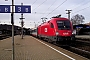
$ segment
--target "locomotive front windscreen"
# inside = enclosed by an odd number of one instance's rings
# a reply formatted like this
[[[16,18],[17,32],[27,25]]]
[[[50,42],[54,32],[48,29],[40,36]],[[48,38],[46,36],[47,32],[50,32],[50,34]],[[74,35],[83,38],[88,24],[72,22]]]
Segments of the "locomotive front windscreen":
[[[59,20],[58,22],[57,20],[57,25],[59,30],[64,30],[62,29],[66,30],[64,29],[69,30],[71,29],[70,22],[71,21],[65,20]]]

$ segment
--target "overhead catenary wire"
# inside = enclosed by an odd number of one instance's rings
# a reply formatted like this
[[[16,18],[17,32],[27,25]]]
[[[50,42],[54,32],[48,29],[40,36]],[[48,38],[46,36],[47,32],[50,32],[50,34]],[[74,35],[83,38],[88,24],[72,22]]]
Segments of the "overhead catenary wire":
[[[78,6],[75,5],[77,4],[73,5],[75,4],[71,5],[72,6],[68,8],[74,8],[72,10],[77,8],[77,7],[81,6],[81,4],[84,4],[82,3],[86,1],[84,0],[85,1],[78,2],[77,5],[80,5]]]
[[[79,6],[75,7],[72,9],[73,11],[78,8],[82,8],[80,7],[87,5],[90,1],[90,0],[88,0],[88,2],[83,1],[79,3]],[[82,11],[90,7],[86,7],[73,13],[72,14]],[[86,3],[83,3],[84,2]]]
[[[31,4],[33,5],[38,1],[36,0]]]
[[[79,8],[86,5],[90,2],[90,0],[89,1],[82,4],[72,9],[72,10],[76,10],[74,9]],[[83,0],[83,2],[84,2],[84,1]]]
[[[67,0],[66,0],[59,5],[53,10],[48,14],[47,13],[46,17],[56,10],[58,8],[64,4]]]
[[[90,8],[90,6],[89,6],[87,7],[86,7],[73,13],[72,14],[83,11],[84,10],[88,8]]]
[[[77,8],[79,8],[83,6],[88,4],[90,1],[90,0],[89,1],[78,6],[72,9],[73,11]],[[83,8],[73,13],[72,14],[83,11],[84,10],[90,7],[90,6]]]
[[[86,4],[90,2],[90,0],[88,2],[82,1],[79,3],[78,4],[80,5],[75,7],[75,5],[73,6],[74,8],[70,10],[74,10],[73,11],[78,8],[82,7],[82,5],[85,6],[83,5],[88,5]],[[65,15],[64,12],[63,15]],[[84,2],[86,3],[83,3]],[[77,12],[78,12],[78,11],[77,10]]]
[[[65,2],[56,7],[58,6],[49,13],[46,13],[47,10],[49,10],[52,7],[52,3],[51,6],[49,6],[49,8],[46,10],[45,13],[39,13],[39,14],[48,14],[46,15],[46,18],[48,15],[52,14],[55,10],[58,9],[60,6],[61,5],[64,4],[67,0],[64,1]],[[89,2],[82,3],[82,4],[80,3],[77,7],[74,8],[73,11],[74,11],[75,8],[77,10],[76,8],[78,8],[87,4],[87,3],[89,3]],[[89,6],[75,12],[74,13],[73,12],[71,14],[75,14],[76,12],[79,12],[82,11],[90,7]],[[38,7],[40,7],[43,3],[40,4],[40,5],[38,5],[36,9],[33,9],[36,10]],[[47,0],[44,1],[47,1]],[[37,14],[38,14],[38,11]],[[86,3],[86,4],[85,4]],[[80,5],[81,4],[81,5]]]
[[[56,0],[53,1],[53,2],[47,9],[44,13],[43,15],[46,14],[49,9],[55,4]]]
[[[90,1],[90,0],[89,1],[82,4],[72,9],[73,11],[77,8],[79,8],[85,5],[87,5]],[[84,10],[89,8],[90,6],[83,8],[79,10],[72,13],[70,14],[76,14],[74,13],[80,12]]]
[[[42,3],[32,10],[33,11],[37,9],[38,8],[48,0],[44,0]]]
[[[90,8],[90,6],[86,7],[73,13],[72,14],[83,11],[84,10]]]

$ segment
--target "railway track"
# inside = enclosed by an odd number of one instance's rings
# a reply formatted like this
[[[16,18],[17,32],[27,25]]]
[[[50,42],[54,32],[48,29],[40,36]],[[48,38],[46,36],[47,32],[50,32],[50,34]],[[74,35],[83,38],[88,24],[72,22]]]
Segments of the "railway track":
[[[66,49],[67,50],[77,54],[87,58],[90,59],[90,51],[87,51],[83,49],[70,46],[64,47],[66,46],[62,47],[60,47]],[[85,48],[85,47],[84,46],[84,48]]]
[[[55,45],[62,48],[77,54],[87,58],[90,59],[90,40],[75,40],[77,41],[71,44],[69,43],[65,44],[61,43],[56,43],[53,45]],[[47,40],[46,42],[48,42]],[[51,44],[53,44],[52,42]],[[44,41],[45,41],[45,40],[44,39]],[[63,44],[63,45],[62,46],[62,44]],[[69,45],[68,46],[68,44],[69,44]]]
[[[70,51],[80,55],[89,59],[90,59],[90,41],[86,41],[78,40],[76,42],[70,45],[64,46],[60,46],[60,47]]]
[[[71,44],[69,43],[69,46],[68,43],[67,44],[63,44],[63,43],[56,43],[56,44],[54,44],[55,45],[64,49],[65,49],[72,52],[87,58],[90,59],[90,41],[75,40],[77,41]],[[53,43],[52,44],[53,44]]]
[[[90,47],[90,40],[79,40],[75,41],[78,42],[84,45],[85,43],[85,45],[89,45]]]

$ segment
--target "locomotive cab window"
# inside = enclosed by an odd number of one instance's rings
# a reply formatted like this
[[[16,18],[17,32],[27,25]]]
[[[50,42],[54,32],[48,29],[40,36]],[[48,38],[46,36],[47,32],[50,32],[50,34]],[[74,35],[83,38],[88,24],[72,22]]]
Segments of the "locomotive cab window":
[[[65,30],[70,29],[71,29],[70,25],[70,21],[66,20],[61,20],[63,21],[57,21],[57,25],[59,30],[62,29],[67,29]]]
[[[53,28],[54,28],[54,27],[53,23],[50,23],[50,27]]]

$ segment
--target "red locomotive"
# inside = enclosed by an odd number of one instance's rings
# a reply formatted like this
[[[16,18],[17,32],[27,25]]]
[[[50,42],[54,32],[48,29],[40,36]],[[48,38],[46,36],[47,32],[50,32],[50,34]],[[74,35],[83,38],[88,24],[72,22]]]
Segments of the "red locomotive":
[[[71,21],[66,18],[53,18],[47,22],[44,23],[38,26],[37,31],[37,36],[40,38],[45,38],[49,40],[47,41],[54,41],[52,42],[59,41],[63,41],[67,40],[70,41],[74,41],[75,39],[75,37],[73,33],[73,27],[71,22],[69,22]]]
[[[75,41],[75,37],[73,33],[73,26],[71,22],[69,22],[71,21],[66,18],[63,18],[55,17],[53,18],[47,22],[46,22],[42,24],[37,27],[37,37],[39,38],[43,38],[47,40],[48,42],[52,42],[65,41]]]

